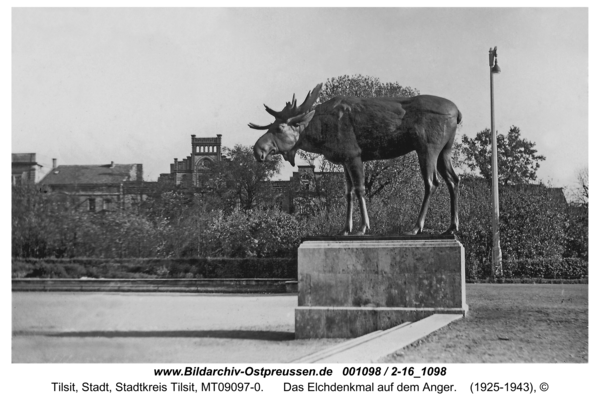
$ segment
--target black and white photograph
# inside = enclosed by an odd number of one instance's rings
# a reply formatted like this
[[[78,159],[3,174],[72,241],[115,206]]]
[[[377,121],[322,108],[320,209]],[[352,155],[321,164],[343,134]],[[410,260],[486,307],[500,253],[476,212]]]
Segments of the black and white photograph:
[[[443,398],[502,395],[512,398],[585,396],[592,392],[590,341],[589,228],[590,116],[593,28],[590,5],[468,4],[314,4],[204,7],[201,3],[125,4],[16,5],[5,7],[7,110],[12,165],[10,240],[5,242],[12,275],[6,301],[6,363],[21,391],[7,400],[85,398],[149,399],[309,397]]]

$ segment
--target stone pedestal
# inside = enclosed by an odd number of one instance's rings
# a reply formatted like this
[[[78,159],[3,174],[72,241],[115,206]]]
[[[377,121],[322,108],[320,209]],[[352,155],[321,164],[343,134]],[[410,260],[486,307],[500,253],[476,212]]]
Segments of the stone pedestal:
[[[465,284],[464,248],[453,236],[381,237],[362,236],[358,237],[316,237],[303,239],[298,251],[298,307],[295,313],[296,338],[348,338],[357,337],[378,330],[384,330],[406,322],[414,322],[433,314],[466,314],[468,307],[466,303]]]

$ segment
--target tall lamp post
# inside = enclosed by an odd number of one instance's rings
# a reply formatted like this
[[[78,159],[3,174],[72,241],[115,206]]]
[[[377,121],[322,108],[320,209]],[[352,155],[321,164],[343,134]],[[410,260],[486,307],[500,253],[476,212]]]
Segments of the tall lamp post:
[[[499,225],[499,206],[498,183],[498,173],[497,142],[497,133],[495,129],[494,102],[494,75],[501,72],[500,68],[497,63],[497,47],[489,49],[490,83],[491,107],[491,125],[492,147],[492,189],[493,209],[492,226],[493,236],[492,265],[491,273],[494,278],[497,274],[502,275],[502,254],[500,246]]]

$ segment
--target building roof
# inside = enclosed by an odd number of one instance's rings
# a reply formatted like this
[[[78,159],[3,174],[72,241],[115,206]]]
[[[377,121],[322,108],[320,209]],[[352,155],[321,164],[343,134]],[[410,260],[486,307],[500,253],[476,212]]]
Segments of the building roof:
[[[108,164],[106,165],[61,165],[53,169],[40,181],[40,185],[56,185],[79,184],[116,184],[131,181],[143,181],[143,173],[142,164]]]
[[[528,183],[530,184],[500,185],[500,188],[512,188],[519,191],[540,194],[544,193],[546,194],[555,201],[561,204],[568,205],[563,188],[559,187],[548,187],[542,184]],[[491,180],[480,177],[469,177],[461,177],[461,186],[469,185],[471,183],[484,183],[487,185],[491,186]]]
[[[41,166],[36,161],[36,153],[12,153],[12,163],[15,164],[19,164],[36,165]]]

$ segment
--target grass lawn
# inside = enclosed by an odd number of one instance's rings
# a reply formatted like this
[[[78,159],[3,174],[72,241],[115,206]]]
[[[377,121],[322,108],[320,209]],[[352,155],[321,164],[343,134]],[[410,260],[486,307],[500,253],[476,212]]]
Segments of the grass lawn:
[[[470,310],[466,318],[455,322],[412,345],[387,357],[383,362],[444,363],[588,363],[588,285],[578,284],[555,284],[551,285],[531,284],[467,284],[467,300]]]

